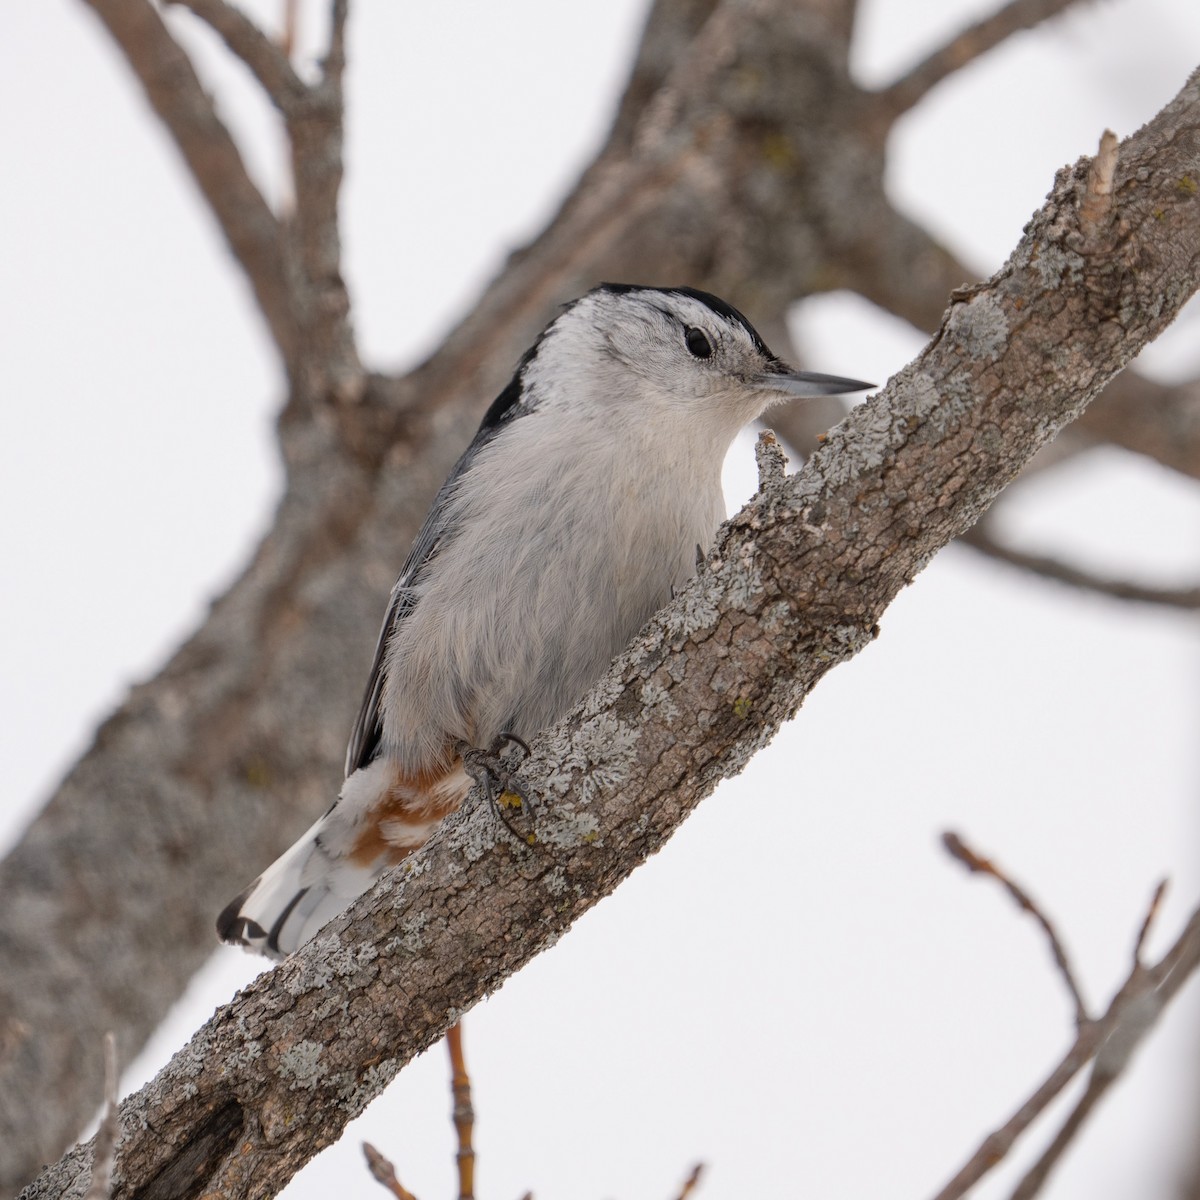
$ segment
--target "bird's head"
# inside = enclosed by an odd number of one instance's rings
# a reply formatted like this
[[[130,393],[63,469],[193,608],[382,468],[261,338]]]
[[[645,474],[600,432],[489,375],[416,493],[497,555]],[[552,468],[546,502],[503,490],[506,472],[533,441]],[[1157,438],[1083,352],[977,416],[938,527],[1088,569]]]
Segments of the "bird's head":
[[[657,412],[687,419],[714,422],[727,429],[730,436],[773,404],[789,399],[859,391],[872,386],[861,381],[795,370],[776,356],[741,312],[716,296],[689,287],[662,288],[604,283],[570,305],[547,330],[527,362],[526,380],[538,389],[542,404],[555,395],[574,405],[585,395],[635,421]]]

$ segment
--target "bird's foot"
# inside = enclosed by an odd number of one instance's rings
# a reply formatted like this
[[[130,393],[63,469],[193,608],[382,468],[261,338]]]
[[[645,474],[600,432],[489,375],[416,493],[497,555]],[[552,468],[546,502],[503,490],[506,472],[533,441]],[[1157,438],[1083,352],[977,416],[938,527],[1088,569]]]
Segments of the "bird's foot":
[[[486,750],[460,742],[456,747],[468,775],[483,788],[490,806],[504,827],[522,842],[531,845],[537,841],[533,827],[534,807],[532,794],[522,779],[511,769],[501,756],[505,748],[510,745],[516,746],[526,759],[531,752],[527,743],[517,735],[507,731],[499,734]]]

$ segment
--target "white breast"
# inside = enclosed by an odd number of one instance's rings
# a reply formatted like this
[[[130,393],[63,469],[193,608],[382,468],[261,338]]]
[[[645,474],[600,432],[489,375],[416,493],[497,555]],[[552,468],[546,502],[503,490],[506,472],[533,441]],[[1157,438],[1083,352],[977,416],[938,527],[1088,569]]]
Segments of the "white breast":
[[[697,440],[641,424],[614,431],[611,412],[569,420],[535,411],[512,422],[479,456],[452,505],[453,535],[437,550],[419,586],[420,599],[389,649],[384,697],[384,740],[387,751],[408,767],[418,767],[443,750],[448,739],[485,747],[502,730],[529,737],[563,715],[586,691],[645,622],[694,573],[696,545],[707,548],[723,515],[719,451],[705,447],[707,462],[696,462]]]

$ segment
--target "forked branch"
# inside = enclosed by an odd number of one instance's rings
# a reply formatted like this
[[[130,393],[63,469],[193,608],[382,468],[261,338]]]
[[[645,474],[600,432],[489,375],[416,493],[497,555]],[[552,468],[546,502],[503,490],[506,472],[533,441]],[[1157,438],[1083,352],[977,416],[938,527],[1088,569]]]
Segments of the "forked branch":
[[[106,24],[181,152],[255,293],[291,381],[293,402],[311,403],[324,398],[356,400],[366,386],[351,327],[349,295],[342,279],[338,207],[342,178],[343,94],[347,0],[333,0],[330,39],[318,81],[303,83],[282,48],[242,12],[224,0],[171,0],[210,26],[248,68],[282,116],[289,144],[295,210],[285,216],[274,213],[250,177],[233,135],[219,119],[190,59],[149,0],[87,0]]]
[[[1013,1194],[1014,1200],[1032,1200],[1099,1101],[1127,1067],[1134,1052],[1155,1025],[1159,1016],[1200,963],[1200,909],[1195,910],[1174,944],[1157,963],[1147,966],[1140,960],[1145,940],[1160,904],[1165,885],[1158,885],[1137,935],[1130,972],[1102,1016],[1092,1019],[1087,1016],[1060,940],[1053,925],[1027,893],[990,862],[967,848],[956,835],[947,834],[944,842],[952,855],[971,869],[997,878],[1023,909],[1032,913],[1044,927],[1077,1009],[1076,1039],[1061,1061],[1006,1123],[989,1135],[959,1171],[937,1195],[935,1200],[958,1200],[1005,1158],[1014,1145],[1086,1064],[1094,1063],[1087,1087],[1042,1155],[1021,1181]]]
[[[276,108],[286,116],[302,103],[307,89],[294,70],[283,47],[274,41],[239,9],[223,0],[170,0],[170,4],[186,8],[212,28],[222,39],[231,52],[250,70]]]
[[[150,103],[176,143],[239,264],[247,276],[276,346],[285,362],[291,363],[296,353],[297,326],[294,295],[288,280],[280,225],[260,191],[252,181],[234,139],[219,117],[191,62],[149,0],[86,0],[109,30],[141,84]]]

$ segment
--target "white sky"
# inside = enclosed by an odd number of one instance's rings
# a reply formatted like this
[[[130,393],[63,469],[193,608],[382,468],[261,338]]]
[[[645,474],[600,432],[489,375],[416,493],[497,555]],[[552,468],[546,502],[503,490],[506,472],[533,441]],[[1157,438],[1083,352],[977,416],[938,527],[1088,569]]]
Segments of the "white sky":
[[[1058,919],[1094,1005],[1108,1001],[1155,881],[1172,877],[1158,947],[1200,895],[1196,810],[1197,640],[1194,620],[1077,596],[951,549],[888,610],[877,644],[829,677],[772,747],[704,804],[665,851],[467,1020],[467,1051],[475,1079],[482,1196],[671,1197],[694,1160],[710,1164],[702,1200],[791,1193],[843,1198],[929,1195],[1026,1095],[1068,1045],[1070,1013],[1039,933],[988,884],[968,879],[936,847],[948,826],[1012,869]],[[0,133],[8,150],[1,236],[0,526],[0,756],[9,787],[0,840],[12,839],[129,685],[153,672],[245,561],[280,486],[270,426],[282,383],[248,294],[130,78],[82,4],[48,0],[7,9],[0,41]],[[358,330],[371,365],[399,368],[426,351],[513,247],[537,230],[604,132],[640,26],[645,0],[571,6],[549,0],[452,5],[359,4],[352,23],[345,241]],[[1174,94],[1200,56],[1200,9],[1188,0],[1127,0],[1088,6],[964,71],[906,119],[892,142],[892,195],[984,273],[998,266],[1063,163],[1092,151],[1104,126],[1126,135]],[[1066,548],[1099,569],[1182,583],[1200,576],[1198,491],[1151,465],[1111,450],[1025,487],[1013,526],[1036,547]],[[1054,1200],[1169,1194],[1194,1085],[1173,1069],[1197,1058],[1200,1006],[1193,986],[1052,1182]],[[440,1048],[413,1065],[340,1144],[308,1166],[285,1196],[383,1195],[361,1167],[360,1140],[376,1142],[421,1200],[452,1195],[448,1078]],[[850,297],[831,297],[794,314],[808,366],[883,380],[915,352],[922,338]],[[861,78],[879,83],[986,4],[864,2],[854,64]],[[249,84],[204,35],[190,38],[269,191],[278,190],[282,152]],[[258,965],[223,949],[121,1086],[136,1088]],[[1200,368],[1195,310],[1148,357],[1154,370],[1190,373]],[[730,459],[731,500],[754,487],[748,439]]]

